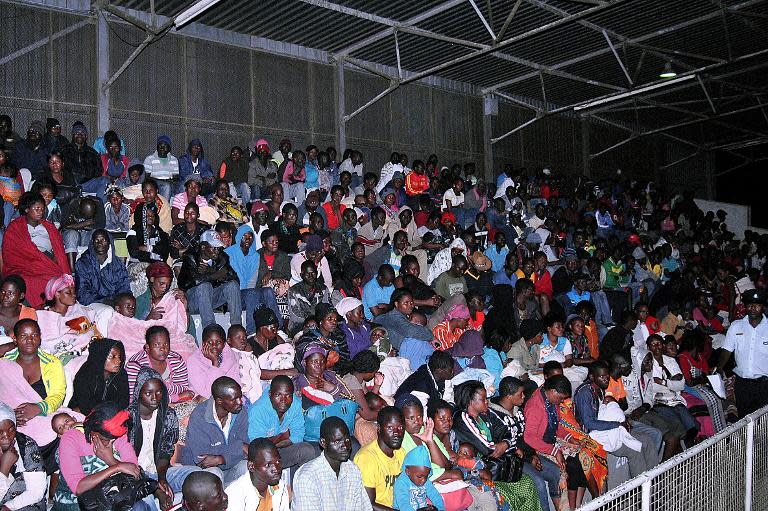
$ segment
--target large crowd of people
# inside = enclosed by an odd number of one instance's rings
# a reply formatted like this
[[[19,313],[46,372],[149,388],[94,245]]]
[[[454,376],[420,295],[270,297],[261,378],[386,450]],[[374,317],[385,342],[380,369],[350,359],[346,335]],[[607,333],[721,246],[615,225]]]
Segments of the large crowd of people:
[[[487,511],[573,509],[615,485],[619,458],[634,477],[768,404],[767,235],[730,232],[725,211],[700,211],[690,193],[664,190],[649,182],[616,175],[597,181],[548,169],[505,168],[486,182],[469,161],[445,166],[436,154],[420,160],[395,151],[379,171],[356,149],[295,149],[289,139],[233,148],[219,165],[196,138],[174,156],[175,141],[158,135],[156,148],[129,148],[114,130],[89,143],[89,128],[77,121],[66,138],[57,119],[31,123],[24,137],[14,132],[11,118],[0,114],[0,194],[3,200],[0,302],[0,504],[2,511],[104,509],[215,511],[477,510]]]

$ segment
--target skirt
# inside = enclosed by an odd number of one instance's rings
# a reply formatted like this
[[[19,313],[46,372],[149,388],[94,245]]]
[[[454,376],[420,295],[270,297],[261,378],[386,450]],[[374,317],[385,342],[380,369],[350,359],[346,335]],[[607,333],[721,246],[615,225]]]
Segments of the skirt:
[[[533,480],[528,475],[523,474],[519,481],[514,483],[506,482],[495,482],[496,489],[505,499],[511,509],[518,511],[542,511],[540,500]]]

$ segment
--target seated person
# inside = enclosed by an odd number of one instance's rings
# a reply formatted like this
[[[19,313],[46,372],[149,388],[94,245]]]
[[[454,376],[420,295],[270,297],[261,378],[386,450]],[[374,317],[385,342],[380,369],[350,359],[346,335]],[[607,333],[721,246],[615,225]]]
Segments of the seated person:
[[[155,206],[142,204],[134,211],[133,218],[134,222],[125,238],[131,263],[151,263],[155,261],[166,261],[170,253],[170,235],[160,228],[160,218]]]
[[[107,231],[125,233],[129,230],[129,226],[131,215],[131,209],[125,202],[120,188],[116,185],[111,185],[106,191],[108,202],[105,206],[105,227]]]
[[[403,511],[417,511],[425,509],[430,509],[442,511],[446,509],[442,497],[431,480],[432,471],[429,451],[425,445],[419,445],[406,454],[403,464],[403,471],[397,478],[394,485],[394,508]]]
[[[31,420],[38,416],[50,419],[63,403],[66,392],[66,382],[62,363],[58,358],[40,349],[41,343],[40,329],[36,321],[29,319],[22,319],[13,327],[17,348],[8,352],[0,362],[0,369],[3,375],[3,383],[0,387],[0,401],[13,407],[16,415],[16,427],[23,428]],[[53,439],[48,435],[35,435],[39,427],[28,431],[40,445],[46,445]]]
[[[170,234],[173,224],[171,218],[171,208],[168,202],[167,194],[158,194],[158,182],[150,178],[144,180],[141,186],[141,196],[135,199],[131,204],[131,209],[134,213],[131,220],[129,227],[133,227],[136,217],[135,212],[141,209],[148,205],[155,211],[158,217],[158,225],[166,234]],[[144,213],[140,213],[139,218],[141,218]]]
[[[290,255],[295,255],[298,251],[298,246],[301,239],[301,235],[298,223],[297,224],[298,212],[297,207],[291,203],[286,203],[282,208],[282,215],[274,223],[270,225],[270,229],[278,234],[279,240],[278,246],[280,250]]]
[[[126,268],[121,258],[115,254],[114,244],[108,231],[104,229],[97,229],[92,234],[88,250],[78,259],[75,265],[75,276],[78,301],[83,305],[89,305],[95,302],[112,304],[116,295],[123,292],[130,292],[130,279]]]
[[[69,402],[68,407],[85,415],[89,414],[96,405],[104,401],[113,401],[122,409],[127,408],[129,403],[128,378],[124,367],[125,363],[125,352],[122,342],[105,338],[92,342],[89,347],[87,360],[80,368],[74,378],[73,395]]]
[[[437,293],[446,300],[455,295],[467,293],[468,289],[467,284],[464,274],[467,270],[469,266],[466,258],[462,255],[457,255],[452,258],[451,266],[448,270],[437,276],[432,285]]]
[[[363,288],[362,295],[363,311],[366,319],[371,320],[391,310],[390,300],[395,289],[392,284],[395,278],[395,273],[393,267],[388,264],[382,264],[378,269],[376,277],[370,280]]]
[[[274,443],[282,460],[283,467],[296,469],[317,455],[315,447],[304,441],[304,418],[300,400],[295,398],[293,381],[289,377],[283,375],[275,377],[272,381],[268,391],[248,409],[248,436],[250,440],[258,438],[266,438]]]
[[[198,466],[203,469],[216,468],[221,472],[221,478],[226,486],[247,472],[247,464],[244,458],[244,446],[248,444],[248,414],[243,412],[242,395],[240,386],[235,380],[223,375],[214,381],[209,391],[211,398],[198,404],[190,417],[187,432],[187,439],[181,455],[181,463],[186,466]]]
[[[162,326],[150,326],[145,333],[146,343],[143,350],[136,353],[129,359],[125,366],[128,382],[128,394],[133,396],[139,371],[143,368],[150,367],[163,376],[163,381],[168,392],[171,403],[189,400],[195,398],[195,392],[190,389],[187,364],[177,352],[171,350],[169,334],[168,330]]]
[[[445,319],[433,328],[434,342],[435,348],[443,351],[451,349],[459,340],[461,336],[467,329],[469,325],[470,315],[469,308],[465,305],[456,303],[452,306],[445,315]]]
[[[185,253],[178,280],[180,288],[186,292],[189,303],[189,314],[200,313],[203,328],[215,323],[214,308],[226,304],[230,319],[230,324],[240,324],[242,315],[239,284],[235,271],[230,267],[228,255],[222,252],[223,244],[218,234],[212,230],[207,230],[201,236],[200,245]]]
[[[39,447],[33,439],[17,431],[17,421],[15,411],[5,403],[0,403],[0,466],[0,504],[4,510],[46,511],[46,473]]]
[[[225,221],[234,225],[241,225],[249,220],[244,208],[237,200],[230,195],[230,185],[226,179],[218,179],[215,183],[215,193],[209,202],[210,206],[216,209],[219,215],[220,221]],[[247,200],[244,202],[247,204]]]
[[[398,388],[395,394],[396,399],[405,394],[411,394],[418,393],[425,394],[430,399],[442,399],[445,391],[446,381],[454,378],[454,369],[455,363],[453,357],[449,354],[443,351],[435,351],[429,358],[428,362],[421,366],[404,381]]]
[[[209,207],[205,197],[200,195],[202,184],[199,174],[189,174],[184,181],[184,190],[173,197],[171,204],[171,218],[174,225],[180,224],[184,221],[181,215],[187,205],[191,203],[195,204],[200,208],[205,208]]]
[[[61,236],[55,226],[45,219],[46,204],[40,194],[24,193],[19,200],[19,211],[21,216],[10,222],[4,232],[2,248],[3,270],[4,275],[17,274],[24,280],[27,288],[26,299],[31,307],[38,307],[44,302],[42,296],[49,279],[71,272]]]
[[[321,424],[319,444],[323,454],[313,460],[306,463],[297,472],[293,486],[294,490],[294,498],[292,504],[293,511],[336,511],[345,507],[361,511],[372,511],[372,505],[363,485],[360,470],[350,459],[351,451],[351,441],[349,429],[341,418],[329,415]]]
[[[106,223],[105,218],[105,214],[103,205],[98,199],[90,197],[83,197],[79,201],[75,200],[70,204],[70,211],[73,211],[63,220],[61,228],[65,251],[69,260],[70,267],[74,267],[79,249],[84,248],[89,246],[91,236],[95,229],[103,229]]]
[[[85,419],[81,428],[73,427],[64,433],[59,443],[59,456],[61,472],[55,501],[77,504],[77,498],[87,491],[95,488],[114,475],[120,473],[136,478],[140,473],[137,456],[127,437],[129,416],[128,411],[119,408],[115,403],[107,401],[99,404]],[[135,506],[134,509],[145,509],[145,506]]]
[[[304,410],[317,405],[325,406],[337,400],[342,399],[354,400],[354,396],[349,388],[334,371],[327,369],[329,351],[318,344],[309,344],[297,353],[297,357],[300,361],[300,374],[294,377],[295,393],[302,398],[302,406]]]
[[[249,404],[255,403],[262,395],[262,381],[261,370],[258,359],[254,352],[253,347],[247,339],[245,328],[241,325],[231,325],[227,332],[227,343],[235,354],[238,360],[239,373],[242,391]]]
[[[318,270],[319,274],[318,279],[330,292],[333,288],[333,281],[328,260],[323,249],[323,241],[320,235],[315,234],[306,235],[306,242],[305,249],[294,255],[291,259],[291,286],[301,281],[300,275],[302,262],[310,260],[314,262]]]
[[[226,487],[228,506],[228,511],[289,511],[290,505],[290,486],[286,480],[286,474],[283,470],[282,456],[271,440],[263,438],[256,438],[247,446],[247,472],[242,475]]]
[[[317,267],[313,261],[308,260],[301,263],[301,281],[295,285],[291,286],[288,292],[288,305],[289,309],[288,334],[295,333],[307,318],[314,315],[315,308],[320,302],[329,302],[329,290],[323,286],[320,286],[317,280]]]
[[[40,327],[43,349],[55,355],[84,350],[92,339],[93,323],[96,316],[94,310],[77,303],[74,278],[70,275],[66,274],[56,278],[51,279],[46,287],[45,294],[46,301],[45,309],[37,311],[38,323]]]
[[[197,246],[200,242],[200,238],[206,227],[198,221],[200,212],[198,206],[194,203],[188,203],[183,210],[183,221],[175,225],[170,234],[170,255],[175,261],[174,266],[180,266],[181,259],[188,250]]]
[[[8,352],[16,348],[12,335],[13,330],[15,325],[19,320],[27,318],[36,320],[37,316],[36,312],[33,308],[26,306],[21,303],[25,299],[26,289],[26,282],[18,275],[7,275],[0,283],[0,294],[6,298],[0,302],[0,343],[0,358]]]
[[[168,509],[173,502],[173,495],[180,492],[184,481],[188,475],[202,469],[196,466],[171,466],[170,461],[173,456],[176,443],[179,437],[179,421],[175,411],[170,406],[169,394],[160,374],[150,367],[146,367],[139,370],[132,398],[132,403],[128,410],[130,418],[127,436],[138,459],[138,464],[146,475],[158,481],[159,485],[156,495],[162,509]],[[154,497],[150,497],[144,501],[151,501],[150,507],[154,508]]]
[[[370,336],[372,327],[365,321],[362,302],[358,298],[352,297],[344,297],[335,306],[336,310],[343,321],[339,327],[345,336],[345,342],[349,350],[349,356],[352,358],[359,353],[368,349],[372,345]]]
[[[190,356],[187,362],[189,372],[190,388],[197,394],[206,398],[210,397],[212,383],[222,376],[228,376],[238,383],[239,392],[241,393],[239,386],[240,379],[238,358],[233,351],[226,343],[226,336],[222,327],[217,324],[211,324],[204,329],[202,335],[202,347]]]
[[[389,509],[394,505],[394,481],[402,471],[402,464],[405,457],[405,451],[401,448],[405,432],[403,414],[398,408],[388,406],[379,411],[377,418],[379,426],[377,439],[360,449],[353,460],[360,469],[364,487],[373,506],[385,506],[377,509]]]

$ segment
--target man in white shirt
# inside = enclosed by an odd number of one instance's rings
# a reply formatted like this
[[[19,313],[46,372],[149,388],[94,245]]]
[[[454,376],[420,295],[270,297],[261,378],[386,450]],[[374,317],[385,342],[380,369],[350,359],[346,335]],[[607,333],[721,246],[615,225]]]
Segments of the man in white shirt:
[[[165,135],[160,135],[157,140],[157,150],[145,158],[144,165],[147,175],[157,181],[160,194],[168,200],[173,192],[172,188],[174,180],[178,179],[179,173],[179,163],[177,158],[170,153],[171,149],[171,140],[169,136]]]
[[[400,162],[400,154],[396,152],[393,152],[389,161],[382,167],[378,183],[375,188],[376,192],[379,193],[386,187],[393,178],[396,172],[400,172],[402,174],[404,171],[402,164]]]
[[[319,457],[303,465],[297,472],[294,485],[293,511],[372,511],[372,505],[363,485],[361,473],[358,467],[349,459],[351,454],[351,442],[348,427],[340,417],[330,416],[321,423],[319,444],[323,452]]]
[[[252,511],[257,510],[280,511],[290,511],[290,492],[287,478],[283,477],[282,462],[279,452],[271,440],[264,438],[256,438],[248,445],[248,471],[230,484],[225,490],[229,501],[228,511]]]
[[[732,354],[735,358],[735,387],[736,403],[740,417],[751,413],[768,404],[768,322],[764,314],[768,298],[765,292],[757,289],[747,291],[741,296],[746,308],[747,316],[732,323],[727,332],[720,359],[715,370],[720,372],[727,363]]]

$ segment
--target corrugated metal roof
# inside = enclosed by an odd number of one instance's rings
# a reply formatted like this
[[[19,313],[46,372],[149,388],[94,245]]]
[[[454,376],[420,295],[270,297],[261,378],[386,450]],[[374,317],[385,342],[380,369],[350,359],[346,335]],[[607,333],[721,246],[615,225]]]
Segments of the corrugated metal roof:
[[[658,81],[660,68],[669,60],[680,73],[768,48],[768,0],[728,0],[716,3],[710,0],[623,0],[578,20],[545,30],[540,28],[567,15],[594,9],[593,5],[569,0],[523,0],[501,40],[517,37],[521,39],[499,50],[438,71],[437,76],[469,84],[479,89],[491,89],[503,83],[498,92],[543,101],[539,72],[543,69],[547,103],[562,106],[593,100],[621,88],[632,88],[606,41],[605,30],[637,87]],[[324,51],[332,55],[390,28],[387,19],[398,25],[446,4],[443,0],[224,0],[200,16],[195,22],[208,26]],[[421,72],[496,44],[469,1],[455,3],[431,17],[425,17],[413,27],[423,35],[412,34],[406,26],[398,33],[401,66],[408,72]],[[720,75],[739,70],[748,70],[714,82],[710,93],[717,98],[723,86],[725,95],[752,89],[768,93],[768,74],[754,65],[766,62],[765,57],[716,68],[703,76]],[[393,34],[389,34],[350,53],[352,57],[372,63],[397,67]],[[619,110],[615,119],[656,128],[691,118],[683,113],[644,108],[637,113]],[[517,0],[475,0],[494,34],[498,34]],[[701,102],[703,92],[693,84],[692,88],[653,99],[679,102],[695,112],[709,112],[708,101]],[[165,0],[156,3],[158,15],[173,16],[194,4],[196,0]],[[114,5],[148,12],[149,0],[113,0]],[[759,111],[732,122],[750,122],[761,117]],[[583,80],[599,81],[608,87],[587,83]],[[534,29],[541,31],[529,37],[522,37]],[[557,76],[548,72],[549,68],[558,70]],[[424,37],[423,30],[435,37]]]

